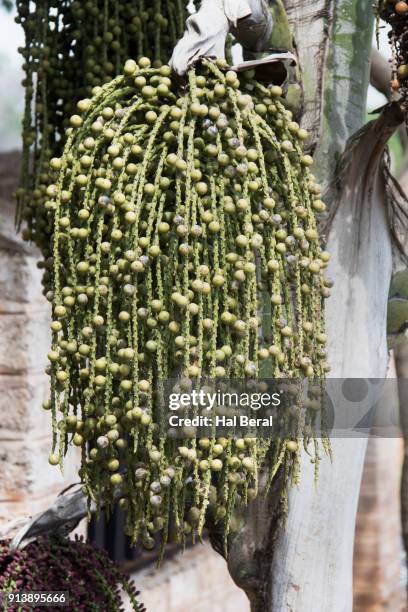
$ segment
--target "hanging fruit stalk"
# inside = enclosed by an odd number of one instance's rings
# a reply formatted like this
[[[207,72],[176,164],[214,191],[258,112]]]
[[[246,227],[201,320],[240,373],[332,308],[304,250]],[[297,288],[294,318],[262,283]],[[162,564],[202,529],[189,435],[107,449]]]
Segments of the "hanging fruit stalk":
[[[330,256],[319,246],[316,215],[325,210],[318,184],[309,169],[313,160],[301,150],[307,135],[281,103],[282,88],[256,83],[253,73],[227,71],[225,60],[205,61],[200,68],[188,70],[188,83],[181,94],[167,65],[155,69],[147,58],[125,63],[124,73],[108,84],[93,89],[93,96],[78,103],[79,114],[72,115],[63,156],[50,161],[54,182],[48,186],[46,207],[54,223],[49,298],[53,308],[53,342],[50,354],[51,398],[44,406],[53,413],[54,449],[49,462],[61,463],[70,442],[82,449],[81,479],[90,498],[111,506],[120,487],[122,506],[127,509],[127,532],[149,547],[157,530],[165,543],[171,522],[180,537],[190,532],[201,535],[209,505],[228,536],[233,509],[256,496],[259,469],[265,465],[273,476],[281,465],[289,473],[298,460],[298,441],[192,437],[176,440],[158,435],[158,411],[155,392],[161,382],[177,374],[181,389],[203,377],[241,379],[259,377],[261,364],[266,364],[275,377],[323,378],[328,368],[326,361],[323,300],[331,293],[323,272]],[[268,327],[260,332],[263,313],[270,312]]]

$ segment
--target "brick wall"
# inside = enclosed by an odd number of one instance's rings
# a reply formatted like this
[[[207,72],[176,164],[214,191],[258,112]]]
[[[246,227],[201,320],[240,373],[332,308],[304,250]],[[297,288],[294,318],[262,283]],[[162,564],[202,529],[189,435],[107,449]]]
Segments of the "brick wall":
[[[357,519],[354,558],[354,601],[353,612],[401,612],[406,610],[406,594],[402,582],[402,544],[400,510],[400,484],[403,450],[402,438],[371,437],[369,441],[362,481]],[[382,403],[393,417],[393,422],[398,422],[398,402],[397,387],[390,384]],[[395,363],[392,355],[388,376],[391,380],[396,378]],[[373,435],[377,431],[374,422]]]
[[[365,466],[357,520],[354,562],[354,612],[397,612],[406,610],[401,580],[402,547],[399,508],[399,470],[401,451],[401,443],[399,439],[370,439]]]
[[[14,227],[14,206],[11,195],[16,186],[19,158],[17,154],[0,155],[0,525],[10,520],[29,515],[46,508],[65,485],[76,480],[75,461],[68,462],[64,479],[48,462],[50,448],[50,416],[41,407],[42,402],[48,395],[48,382],[44,370],[49,344],[49,307],[41,292],[41,273],[37,268],[38,254],[16,235]]]

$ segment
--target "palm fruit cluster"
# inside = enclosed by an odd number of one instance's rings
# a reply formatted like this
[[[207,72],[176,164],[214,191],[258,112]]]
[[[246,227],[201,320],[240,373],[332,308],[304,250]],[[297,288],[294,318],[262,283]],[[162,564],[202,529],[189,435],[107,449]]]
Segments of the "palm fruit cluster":
[[[123,609],[123,592],[127,595],[129,603],[127,609],[137,612],[146,612],[146,608],[139,601],[139,594],[133,582],[108,556],[106,552],[87,543],[76,535],[74,540],[54,537],[41,537],[31,542],[22,549],[12,550],[8,541],[0,541],[0,592],[3,604],[2,609],[11,612],[28,612],[34,608],[55,610],[61,607],[66,607],[76,612],[97,612],[101,610],[108,612],[117,612]],[[6,602],[7,595],[17,591],[24,592],[25,603]],[[35,598],[39,592],[49,592],[48,604],[40,606]],[[61,595],[65,592],[65,600]]]
[[[281,465],[287,472],[298,461],[299,449],[296,438],[278,441],[225,437],[198,438],[190,433],[181,440],[159,434],[157,393],[162,381],[177,377],[180,388],[188,390],[199,378],[253,379],[266,372],[275,377],[322,379],[329,368],[326,361],[323,302],[330,295],[330,281],[323,275],[330,256],[319,244],[316,216],[325,210],[320,187],[310,171],[313,159],[303,152],[302,143],[308,136],[281,102],[282,88],[257,83],[252,72],[237,73],[226,69],[225,61],[206,62],[197,70],[190,70],[185,88],[178,91],[169,66],[152,67],[149,59],[128,60],[120,77],[92,91],[92,97],[78,102],[78,113],[71,117],[63,156],[52,158],[45,207],[53,229],[52,252],[45,274],[53,315],[50,360],[51,396],[44,406],[52,412],[55,445],[49,463],[61,465],[69,443],[82,449],[81,477],[88,497],[109,507],[118,495],[127,511],[127,533],[151,546],[153,533],[160,532],[165,543],[170,524],[180,536],[191,531],[200,536],[211,508],[227,535],[233,509],[257,495],[259,470],[265,465],[273,476]]]
[[[378,17],[390,24],[391,28],[388,35],[393,49],[393,77],[391,85],[393,90],[401,95],[403,101],[408,102],[408,43],[407,39],[408,25],[408,2],[397,0],[381,0],[378,7]]]
[[[26,99],[23,126],[23,156],[21,182],[17,195],[18,206],[17,221],[19,225],[24,221],[23,237],[36,243],[43,253],[46,260],[49,255],[50,230],[43,208],[46,186],[49,181],[49,160],[55,155],[60,155],[67,120],[74,111],[78,100],[91,94],[92,87],[109,81],[120,71],[127,57],[138,57],[148,54],[157,62],[167,61],[174,46],[183,33],[187,14],[185,0],[150,0],[131,0],[124,2],[113,0],[89,0],[82,2],[75,0],[17,0],[17,22],[22,25],[25,35],[25,46],[19,50],[23,58],[24,80]]]

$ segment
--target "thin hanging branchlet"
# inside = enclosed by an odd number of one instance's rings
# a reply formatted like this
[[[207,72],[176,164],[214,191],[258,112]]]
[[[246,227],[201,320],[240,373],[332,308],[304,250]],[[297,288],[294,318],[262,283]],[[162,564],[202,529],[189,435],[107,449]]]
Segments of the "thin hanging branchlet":
[[[256,85],[252,71],[240,74],[227,70],[225,61],[206,62],[191,72],[181,94],[167,65],[154,67],[146,57],[126,62],[122,76],[92,91],[93,97],[81,100],[71,118],[64,152],[50,162],[47,206],[53,225],[48,297],[53,309],[52,338],[48,372],[51,378],[51,398],[43,405],[53,413],[54,447],[49,463],[61,465],[68,444],[82,448],[81,478],[88,496],[110,510],[118,497],[127,514],[126,533],[151,548],[157,531],[165,544],[171,530],[183,541],[186,535],[200,538],[209,516],[223,527],[226,551],[236,509],[257,496],[260,471],[267,469],[270,483],[280,470],[297,481],[301,436],[283,440],[258,439],[255,433],[244,438],[219,437],[214,426],[210,437],[199,437],[190,427],[182,431],[182,439],[162,434],[160,423],[164,380],[176,378],[173,389],[188,392],[199,379],[253,379],[268,371],[278,378],[323,380],[327,370],[324,325],[324,300],[330,295],[330,283],[323,274],[330,257],[319,244],[315,215],[325,211],[319,186],[310,171],[312,157],[303,153],[302,143],[308,137],[281,102],[281,87]]]

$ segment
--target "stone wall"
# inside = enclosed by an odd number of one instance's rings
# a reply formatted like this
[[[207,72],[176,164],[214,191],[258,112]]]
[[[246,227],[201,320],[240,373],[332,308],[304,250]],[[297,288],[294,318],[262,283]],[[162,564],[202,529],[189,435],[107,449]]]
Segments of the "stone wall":
[[[44,371],[49,345],[49,307],[42,295],[41,274],[37,267],[38,253],[17,236],[14,227],[14,207],[12,193],[16,187],[19,162],[19,154],[0,155],[0,524],[41,511],[47,507],[66,484],[77,479],[74,468],[75,461],[67,462],[65,477],[61,476],[57,468],[52,468],[48,463],[51,442],[50,415],[43,410],[41,405],[48,392],[48,381]]]

